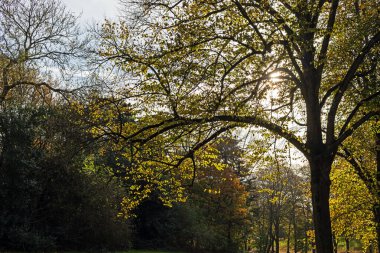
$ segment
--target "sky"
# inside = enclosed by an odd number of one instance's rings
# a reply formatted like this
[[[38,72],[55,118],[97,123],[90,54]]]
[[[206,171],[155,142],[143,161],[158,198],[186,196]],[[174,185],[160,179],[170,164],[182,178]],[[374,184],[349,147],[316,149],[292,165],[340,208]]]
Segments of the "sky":
[[[81,15],[80,20],[80,24],[84,25],[102,21],[105,17],[113,19],[118,16],[119,0],[61,0],[68,9],[70,11],[78,15],[82,14]]]

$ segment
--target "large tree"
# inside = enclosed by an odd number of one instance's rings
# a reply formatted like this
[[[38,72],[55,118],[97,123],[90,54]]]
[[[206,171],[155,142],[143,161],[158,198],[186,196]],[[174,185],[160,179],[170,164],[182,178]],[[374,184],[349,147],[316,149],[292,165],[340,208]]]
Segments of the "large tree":
[[[0,102],[2,103],[12,97],[12,90],[34,89],[43,96],[49,90],[60,92],[69,90],[62,87],[62,82],[59,86],[57,80],[58,73],[67,73],[74,70],[79,61],[78,57],[83,55],[83,49],[84,43],[80,38],[80,32],[76,23],[77,17],[70,13],[63,4],[56,0],[0,0]],[[65,79],[69,76],[65,74]]]
[[[338,147],[358,128],[365,122],[380,114],[377,108],[369,110],[365,105],[371,102],[377,103],[380,92],[378,83],[369,84],[369,76],[378,72],[377,57],[379,51],[380,1],[338,0],[177,0],[145,0],[137,1],[126,8],[133,11],[119,25],[109,22],[104,24],[101,31],[100,54],[103,62],[111,63],[127,74],[128,80],[114,98],[129,100],[135,110],[136,119],[133,127],[125,127],[121,124],[101,128],[101,132],[120,137],[138,150],[158,137],[169,138],[162,150],[173,151],[167,143],[176,144],[186,142],[184,151],[171,162],[165,161],[166,166],[178,167],[188,158],[193,159],[202,147],[231,128],[251,126],[264,128],[288,141],[306,157],[310,166],[312,199],[317,251],[321,253],[333,251],[329,203],[331,166],[337,153]]]

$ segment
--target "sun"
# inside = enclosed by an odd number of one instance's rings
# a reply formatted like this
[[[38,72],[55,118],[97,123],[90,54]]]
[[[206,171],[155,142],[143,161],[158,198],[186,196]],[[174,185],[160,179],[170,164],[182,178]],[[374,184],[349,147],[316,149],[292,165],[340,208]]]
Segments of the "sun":
[[[280,82],[282,79],[281,80],[281,76],[280,72],[274,72],[269,75],[269,80],[274,83]]]

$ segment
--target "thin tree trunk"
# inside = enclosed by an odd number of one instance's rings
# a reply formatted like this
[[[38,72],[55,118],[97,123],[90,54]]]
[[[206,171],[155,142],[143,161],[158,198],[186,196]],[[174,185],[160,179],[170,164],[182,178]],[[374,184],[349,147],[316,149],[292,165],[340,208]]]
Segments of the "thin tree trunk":
[[[376,203],[378,204],[374,207],[374,213],[376,225],[377,241],[377,252],[380,253],[380,203]]]
[[[227,233],[228,247],[230,250],[232,246],[232,239],[231,232],[232,226],[231,221],[228,222],[227,231],[228,229]]]
[[[275,229],[275,235],[274,233],[275,241],[275,253],[279,253],[280,252],[279,247],[280,249],[279,240],[279,224],[280,226],[279,221],[280,223],[279,218],[279,213],[277,210],[276,214]]]
[[[345,238],[346,249],[346,253],[349,253],[350,251],[350,242],[349,238]]]
[[[373,211],[375,219],[377,238],[377,252],[380,253],[380,133],[376,133],[376,158],[377,162],[376,179],[376,190],[377,195],[375,199],[376,202],[374,206]]]
[[[265,252],[267,253],[271,253],[272,244],[273,240],[272,237],[273,239],[272,232],[272,226],[270,226],[270,230],[268,232],[268,238]]]
[[[307,234],[308,226],[307,228],[307,223],[305,223],[304,226],[304,232],[305,244],[302,246],[304,246],[303,248],[303,252],[306,253],[307,253],[309,248],[308,245],[309,243]],[[309,218],[307,214],[307,209],[305,213],[306,215],[306,219],[310,219]],[[304,207],[304,211],[306,208],[307,207]]]
[[[295,214],[296,210],[295,205],[293,205],[293,225],[294,241],[294,253],[297,253],[297,234],[296,219],[296,212]]]
[[[291,220],[289,219],[288,229],[287,238],[287,248],[286,252],[289,253],[290,253],[290,245],[291,229]]]
[[[338,243],[337,239],[335,235],[333,235],[333,241],[334,249],[334,253],[338,253]]]
[[[268,236],[268,243],[266,249],[266,253],[270,253],[273,252],[273,220],[273,207],[271,204],[269,211],[269,219]]]

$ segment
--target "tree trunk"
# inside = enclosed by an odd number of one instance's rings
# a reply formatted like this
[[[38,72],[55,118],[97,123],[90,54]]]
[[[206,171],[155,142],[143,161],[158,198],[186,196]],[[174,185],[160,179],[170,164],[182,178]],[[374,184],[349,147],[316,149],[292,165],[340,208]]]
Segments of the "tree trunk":
[[[288,229],[287,238],[287,248],[286,252],[289,253],[290,253],[290,245],[291,229],[291,219],[289,219]]]
[[[294,253],[297,253],[297,233],[296,218],[296,209],[294,204],[293,207],[293,222],[294,238]]]
[[[266,248],[265,252],[268,253],[272,253],[273,251],[273,244],[274,240],[273,239],[273,235],[272,226],[271,226],[269,231],[268,232],[268,238],[266,246]]]
[[[268,236],[268,241],[266,247],[266,253],[270,253],[273,252],[273,245],[274,241],[273,230],[274,217],[273,219],[273,207],[274,206],[270,205],[269,212],[269,219]]]
[[[349,238],[345,238],[346,249],[346,253],[349,253],[350,251],[350,243]]]
[[[380,253],[380,133],[376,133],[376,160],[377,164],[376,177],[376,190],[377,195],[375,199],[376,202],[373,209],[375,219],[377,238],[377,252]]]
[[[229,221],[227,227],[227,235],[228,245],[228,249],[231,249],[232,247],[232,237],[231,235],[232,225],[231,221]]]
[[[280,227],[279,221],[280,223],[279,218],[279,213],[277,209],[276,216],[276,220],[274,225],[275,233],[274,235],[275,239],[275,253],[279,253],[280,252],[279,247],[280,249],[279,240],[279,225]]]
[[[307,127],[306,140],[306,147],[308,151],[308,157],[311,173],[311,189],[313,212],[313,219],[315,234],[316,251],[319,253],[333,253],[332,232],[329,205],[330,186],[331,182],[329,176],[333,159],[336,154],[336,148],[331,150],[328,145],[334,141],[334,124],[330,118],[327,125],[326,140],[329,144],[325,144],[324,141],[321,117],[322,113],[319,104],[319,99],[318,90],[321,83],[321,76],[315,68],[311,67],[307,61],[313,55],[308,51],[303,60],[304,73],[307,87],[304,94],[306,107]]]
[[[308,247],[309,241],[308,240],[308,236],[305,236],[305,243],[303,248],[303,252],[306,253],[308,252]],[[306,232],[306,229],[305,230]]]
[[[267,241],[266,248],[265,252],[267,253],[271,253],[272,243],[273,240],[271,239],[273,238],[272,233],[272,228],[271,226],[270,231],[268,231],[268,237],[267,235],[268,240]]]
[[[333,235],[333,239],[334,253],[338,253],[338,241],[335,235]]]
[[[315,233],[316,249],[318,253],[333,253],[332,233],[331,224],[329,205],[330,183],[329,175],[331,168],[331,163],[332,159],[319,154],[316,159],[310,161],[311,173],[311,190],[312,196],[313,214],[313,218]]]
[[[376,228],[377,238],[377,252],[380,253],[380,203],[376,203],[378,204],[374,207],[374,212]]]

